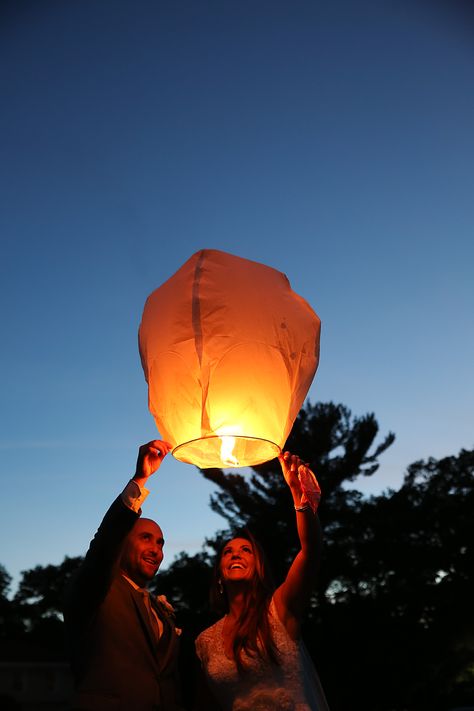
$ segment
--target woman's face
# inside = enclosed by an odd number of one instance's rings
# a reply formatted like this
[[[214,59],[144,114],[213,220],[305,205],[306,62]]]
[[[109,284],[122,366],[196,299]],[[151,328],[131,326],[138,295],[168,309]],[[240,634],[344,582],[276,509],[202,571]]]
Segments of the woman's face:
[[[255,570],[255,556],[251,542],[243,538],[235,538],[228,542],[223,549],[220,561],[220,573],[223,581],[228,582],[235,581],[252,580]]]

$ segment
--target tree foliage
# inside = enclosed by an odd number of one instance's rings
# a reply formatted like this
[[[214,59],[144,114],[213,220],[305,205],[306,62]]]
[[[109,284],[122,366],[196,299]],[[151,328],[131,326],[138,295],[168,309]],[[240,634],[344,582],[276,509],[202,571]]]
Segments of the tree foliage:
[[[37,566],[32,569],[23,572],[19,587],[14,601],[22,607],[29,627],[33,628],[41,621],[60,618],[62,609],[64,590],[71,577],[78,568],[82,561],[81,557],[70,557],[66,556],[61,564],[57,565]]]
[[[10,587],[12,578],[4,566],[0,563],[0,599],[8,598],[7,597]]]
[[[11,582],[12,578],[4,566],[0,563],[0,640],[7,640],[22,633],[24,628],[21,617],[18,613],[16,605],[9,599],[8,594],[10,590]]]
[[[310,624],[312,632],[325,639],[321,663],[326,671],[336,707],[345,708],[356,699],[360,708],[363,701],[369,709],[441,710],[474,702],[474,620],[471,601],[474,597],[473,570],[474,517],[474,451],[462,451],[459,455],[437,461],[433,459],[410,466],[400,489],[362,500],[348,516],[343,534],[344,544],[336,548],[346,556],[335,563],[331,558],[334,547],[331,532],[326,533],[326,569],[322,574],[331,578],[325,599]],[[342,674],[347,685],[341,686]]]
[[[81,557],[66,557],[63,562],[57,565],[36,566],[32,569],[23,571],[18,589],[13,599],[9,603],[8,618],[6,622],[8,629],[7,637],[28,643],[36,656],[40,654],[43,658],[63,658],[65,654],[62,614],[64,588],[82,561]]]

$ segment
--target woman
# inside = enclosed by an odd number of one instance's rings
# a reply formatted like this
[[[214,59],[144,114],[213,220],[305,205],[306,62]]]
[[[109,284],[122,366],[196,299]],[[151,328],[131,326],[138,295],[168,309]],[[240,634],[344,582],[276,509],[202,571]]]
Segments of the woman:
[[[275,591],[260,547],[248,531],[225,544],[218,557],[211,599],[221,602],[226,614],[215,624],[202,632],[196,640],[196,649],[208,686],[221,709],[228,711],[328,711],[328,707],[316,673],[300,637],[301,621],[309,600],[312,584],[320,553],[320,532],[316,512],[320,496],[320,489],[314,476],[296,455],[285,452],[279,458],[283,473],[292,495],[295,507],[297,529],[301,548],[290,567],[285,581]],[[210,702],[202,702],[200,708],[210,708]]]

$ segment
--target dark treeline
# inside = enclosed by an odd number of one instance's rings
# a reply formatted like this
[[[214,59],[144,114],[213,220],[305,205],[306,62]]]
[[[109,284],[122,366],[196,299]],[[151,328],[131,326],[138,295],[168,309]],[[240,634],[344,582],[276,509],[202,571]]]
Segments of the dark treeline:
[[[409,467],[400,489],[365,498],[352,484],[359,475],[372,476],[377,470],[379,457],[395,440],[391,433],[377,444],[378,426],[375,416],[353,417],[346,407],[329,403],[308,404],[301,410],[285,448],[300,455],[317,474],[323,493],[319,514],[324,533],[324,555],[304,630],[305,640],[320,674],[332,711],[442,711],[474,704],[474,451],[462,451],[456,456],[417,462]],[[214,554],[229,531],[246,524],[262,542],[279,583],[296,551],[297,542],[293,506],[277,459],[254,468],[251,475],[225,474],[220,470],[206,470],[201,473],[217,485],[217,493],[211,497],[211,507],[227,521],[227,529],[206,540],[200,553],[192,556],[182,552],[155,580],[156,591],[167,596],[177,609],[179,625],[184,628],[182,666],[187,678],[193,665],[193,639],[213,619],[208,606],[209,576]],[[82,558],[66,558],[60,566],[39,566],[24,572],[14,599],[8,599],[10,577],[0,565],[0,647],[3,660],[12,659],[26,643],[49,659],[64,656],[61,602],[64,586]]]

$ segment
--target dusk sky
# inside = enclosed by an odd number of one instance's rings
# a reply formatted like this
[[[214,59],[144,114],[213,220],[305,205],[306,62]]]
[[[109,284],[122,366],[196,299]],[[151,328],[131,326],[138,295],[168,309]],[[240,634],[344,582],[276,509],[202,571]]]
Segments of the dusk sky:
[[[473,325],[474,289],[474,57],[472,4],[458,0],[311,0],[167,0],[10,0],[0,5],[0,189],[1,391],[0,470],[4,495],[0,525],[0,561],[18,584],[20,571],[84,553],[108,506],[134,472],[138,445],[159,436],[147,406],[147,390],[137,348],[137,332],[146,298],[200,248],[216,248],[269,265],[287,274],[293,289],[307,299],[322,321],[321,364],[309,393],[310,400],[343,403],[357,416],[373,411],[380,425],[379,441],[391,430],[397,442],[382,456],[378,473],[356,484],[367,495],[400,485],[408,465],[422,458],[455,455],[474,446]],[[196,468],[168,458],[153,481],[143,514],[156,519],[164,529],[166,565],[181,549],[193,554],[225,521],[209,510],[211,488]]]

